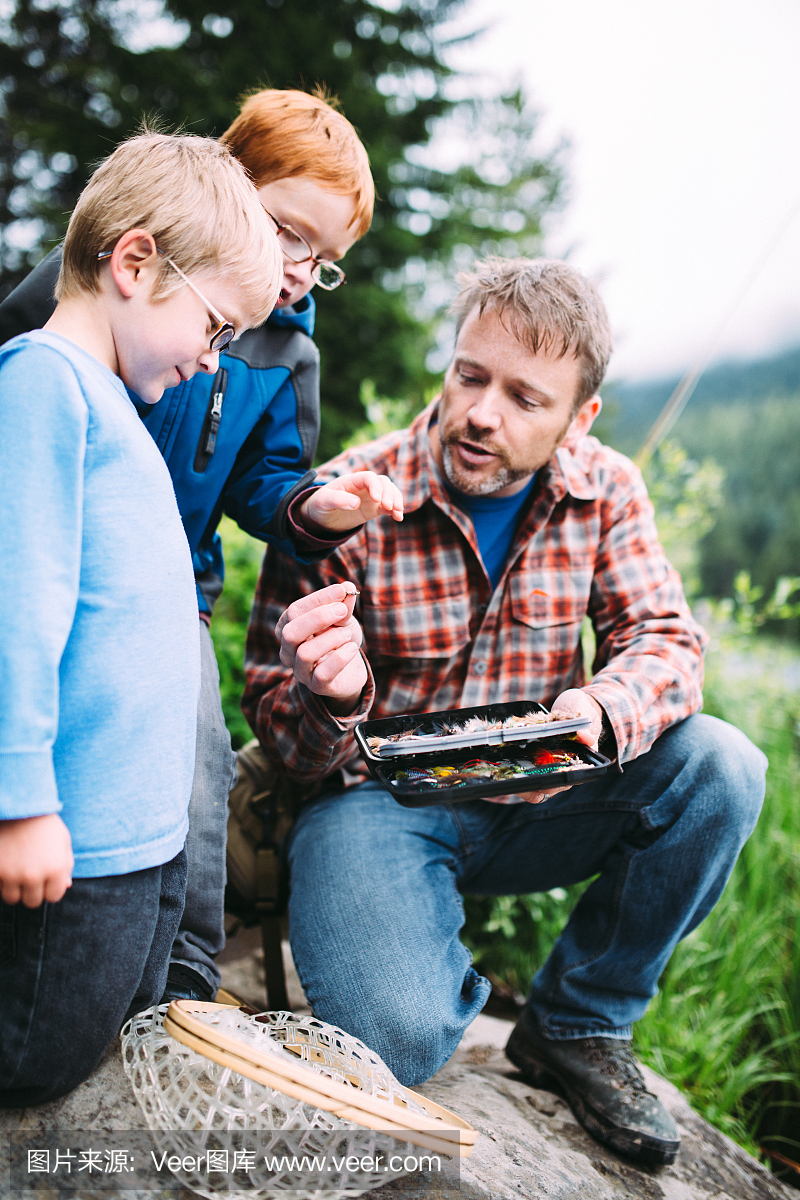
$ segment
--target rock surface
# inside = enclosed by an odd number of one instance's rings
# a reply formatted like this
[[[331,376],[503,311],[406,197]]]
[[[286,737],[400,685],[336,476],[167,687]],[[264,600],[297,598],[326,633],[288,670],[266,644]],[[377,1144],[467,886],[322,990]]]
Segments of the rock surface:
[[[674,1166],[658,1169],[638,1168],[597,1144],[579,1126],[563,1099],[526,1085],[501,1053],[512,1023],[481,1015],[468,1030],[455,1056],[421,1091],[469,1120],[481,1133],[473,1155],[462,1163],[460,1181],[416,1173],[369,1193],[376,1200],[615,1200],[797,1200],[797,1193],[781,1184],[765,1168],[695,1114],[678,1090],[646,1069],[648,1083],[672,1112],[682,1133],[682,1149]],[[14,1131],[83,1130],[99,1134],[144,1127],[142,1115],[125,1076],[117,1043],[91,1078],[67,1098],[39,1108],[0,1111],[0,1200],[33,1200],[34,1192],[11,1191],[7,1166],[8,1139]],[[223,985],[263,1008],[263,986],[258,977],[259,952],[251,935],[226,951]],[[152,1200],[160,1194],[173,1200],[193,1200],[189,1190],[160,1192],[121,1189],[101,1195],[118,1195],[124,1200]],[[54,1200],[64,1194],[84,1200],[89,1193],[60,1190],[54,1177],[48,1177],[46,1190],[36,1190],[36,1200]],[[289,974],[290,999],[301,1009],[305,1003],[295,975]]]

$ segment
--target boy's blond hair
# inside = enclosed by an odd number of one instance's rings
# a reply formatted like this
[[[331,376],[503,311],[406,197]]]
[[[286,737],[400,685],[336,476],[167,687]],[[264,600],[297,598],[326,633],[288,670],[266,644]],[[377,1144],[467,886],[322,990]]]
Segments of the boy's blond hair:
[[[283,274],[283,259],[274,230],[242,165],[218,141],[197,136],[143,132],[122,143],[96,170],[78,199],[67,229],[56,295],[59,300],[84,292],[97,293],[99,284],[98,252],[111,250],[124,233],[137,227],[151,233],[158,247],[188,275],[212,271],[235,279],[252,325],[261,324],[273,309],[278,298]],[[151,298],[164,298],[185,285],[164,258]]]
[[[596,394],[603,380],[613,346],[610,324],[604,303],[592,282],[576,268],[561,260],[490,257],[476,263],[473,269],[458,276],[459,292],[451,307],[459,330],[475,306],[481,316],[487,310],[495,312],[516,338],[536,354],[541,350],[562,357],[570,353],[580,365],[579,385],[573,404],[573,416],[584,402]]]
[[[302,176],[337,194],[352,196],[355,210],[352,226],[360,239],[367,231],[371,223],[375,194],[367,153],[353,126],[334,106],[337,101],[321,93],[310,94],[297,90],[264,89],[246,98],[237,118],[220,139],[245,166],[258,188],[280,179]]]

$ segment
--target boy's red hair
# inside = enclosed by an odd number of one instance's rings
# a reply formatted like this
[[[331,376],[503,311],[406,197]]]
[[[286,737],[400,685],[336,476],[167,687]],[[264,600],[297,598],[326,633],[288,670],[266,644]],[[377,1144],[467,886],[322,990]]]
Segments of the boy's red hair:
[[[355,206],[354,225],[357,237],[363,236],[370,226],[374,203],[374,187],[366,151],[351,123],[323,97],[296,90],[265,89],[250,95],[245,101],[236,119],[220,139],[245,166],[258,188],[279,179],[303,176],[338,194],[352,195]]]

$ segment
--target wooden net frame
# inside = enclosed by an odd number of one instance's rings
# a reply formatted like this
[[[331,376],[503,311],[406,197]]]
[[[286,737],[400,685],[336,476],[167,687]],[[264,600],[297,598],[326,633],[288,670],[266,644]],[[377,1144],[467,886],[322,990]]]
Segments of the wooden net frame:
[[[175,1173],[185,1185],[210,1200],[247,1196],[252,1200],[287,1196],[332,1200],[354,1197],[408,1173],[402,1163],[419,1156],[419,1148],[453,1158],[470,1155],[478,1134],[468,1123],[434,1102],[402,1086],[378,1056],[356,1038],[324,1022],[284,1011],[251,1015],[228,1006],[181,1000],[133,1018],[122,1030],[124,1066],[150,1129],[160,1134],[160,1145],[185,1159],[188,1146],[199,1153],[215,1148],[240,1153],[248,1138],[258,1137],[260,1166],[246,1175],[239,1174],[231,1191],[231,1175],[214,1177],[199,1170],[179,1169]],[[299,1150],[307,1159],[302,1170],[269,1170],[263,1161],[265,1146],[275,1158]],[[335,1171],[329,1161],[316,1171],[307,1165],[313,1157],[339,1153]],[[345,1160],[361,1162],[355,1170],[344,1169]],[[395,1171],[384,1165],[393,1160],[401,1164]],[[371,1159],[384,1164],[369,1170]]]

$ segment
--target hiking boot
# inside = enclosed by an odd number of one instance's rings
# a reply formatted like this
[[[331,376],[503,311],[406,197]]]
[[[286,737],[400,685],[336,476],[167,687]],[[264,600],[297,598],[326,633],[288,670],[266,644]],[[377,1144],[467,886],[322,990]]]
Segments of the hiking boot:
[[[680,1137],[673,1118],[655,1095],[648,1091],[628,1040],[594,1037],[571,1040],[553,1040],[544,1037],[526,1009],[513,1030],[505,1050],[507,1056],[532,1086],[549,1090],[557,1090],[564,1096],[578,1121],[593,1137],[622,1154],[649,1165],[669,1165],[675,1160],[680,1144]]]

